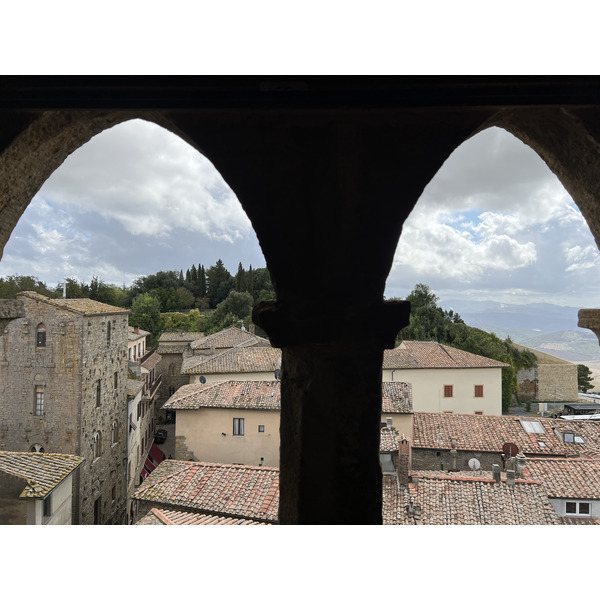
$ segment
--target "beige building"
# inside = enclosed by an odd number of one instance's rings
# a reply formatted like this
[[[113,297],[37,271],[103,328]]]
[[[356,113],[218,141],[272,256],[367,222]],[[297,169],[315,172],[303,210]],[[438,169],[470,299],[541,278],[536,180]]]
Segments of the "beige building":
[[[557,402],[578,402],[578,370],[576,364],[536,349],[526,347],[518,344],[514,344],[520,351],[527,350],[536,355],[537,365],[533,367],[521,369],[516,376],[519,386],[519,393],[524,397],[540,403]]]
[[[243,381],[237,380],[189,384],[179,389],[165,405],[167,409],[176,411],[176,459],[275,467],[279,466],[280,381]],[[391,419],[396,430],[408,438],[412,439],[412,403],[410,385],[398,382],[383,383],[382,402],[382,428]]]
[[[383,372],[383,382],[401,381],[411,384],[414,411],[469,414],[502,415],[502,368],[509,365],[434,342],[403,341],[396,349],[384,351]]]
[[[62,454],[44,453],[10,452],[0,451],[0,525],[72,525],[73,481],[73,475],[85,460],[80,457]]]

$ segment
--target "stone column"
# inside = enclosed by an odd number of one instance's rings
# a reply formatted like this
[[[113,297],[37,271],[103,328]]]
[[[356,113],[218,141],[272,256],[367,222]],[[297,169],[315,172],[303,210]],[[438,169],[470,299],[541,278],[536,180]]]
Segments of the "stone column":
[[[410,303],[391,301],[364,309],[344,310],[344,306],[315,306],[310,314],[300,315],[273,303],[263,303],[254,310],[253,320],[266,330],[273,345],[282,348],[281,416],[280,433],[283,441],[280,451],[280,499],[279,520],[281,524],[382,524],[382,476],[379,459],[379,444],[381,413],[381,373],[384,347],[393,347],[396,333],[408,323]]]

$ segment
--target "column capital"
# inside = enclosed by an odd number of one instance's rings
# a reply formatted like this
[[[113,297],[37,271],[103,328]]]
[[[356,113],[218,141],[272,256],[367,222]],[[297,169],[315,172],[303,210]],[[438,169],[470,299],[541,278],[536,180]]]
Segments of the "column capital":
[[[393,348],[398,331],[409,324],[410,310],[410,301],[389,300],[371,304],[348,305],[325,302],[313,302],[309,305],[301,305],[295,306],[274,301],[264,301],[256,304],[252,313],[252,320],[266,331],[273,346],[283,348],[308,343],[370,343],[381,348]]]
[[[600,344],[600,309],[581,309],[578,313],[578,327],[590,329],[597,337]]]

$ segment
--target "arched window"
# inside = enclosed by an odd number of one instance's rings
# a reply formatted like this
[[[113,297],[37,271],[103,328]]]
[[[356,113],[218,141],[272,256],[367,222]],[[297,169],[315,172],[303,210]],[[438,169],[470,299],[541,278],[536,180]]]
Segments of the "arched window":
[[[36,443],[32,445],[30,449],[30,452],[43,453],[44,451],[44,449],[42,445],[38,443]]]
[[[110,344],[111,338],[111,323],[112,322],[108,321],[107,326],[107,344]]]
[[[169,368],[170,372],[170,376],[174,376],[177,374],[176,371],[176,367],[173,363]]]
[[[93,454],[92,458],[93,460],[97,458],[101,455],[101,434],[98,430],[94,436],[92,442],[92,454]]]
[[[46,328],[45,324],[41,323],[37,326],[36,339],[36,347],[40,348],[41,347],[46,347]]]
[[[112,425],[111,442],[111,444],[114,444],[118,443],[118,422],[114,421]]]

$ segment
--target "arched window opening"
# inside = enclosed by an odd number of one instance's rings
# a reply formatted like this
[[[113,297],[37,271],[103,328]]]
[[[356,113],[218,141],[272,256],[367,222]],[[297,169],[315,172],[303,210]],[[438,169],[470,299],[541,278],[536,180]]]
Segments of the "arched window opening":
[[[36,347],[41,348],[46,347],[46,327],[44,323],[40,323],[37,328],[36,335]]]
[[[92,441],[92,461],[100,457],[102,449],[101,448],[101,434],[98,430],[94,435]]]
[[[111,440],[111,444],[113,445],[117,443],[118,443],[118,422],[115,420],[112,425]]]
[[[453,152],[430,182],[404,225],[386,287],[386,298],[406,298],[411,295],[413,314],[410,325],[400,332],[398,340],[436,341],[468,350],[460,323],[495,334],[502,340],[507,339],[547,352],[566,360],[595,340],[594,335],[578,327],[577,311],[588,306],[596,306],[600,295],[600,253],[587,223],[578,207],[557,177],[535,151],[506,130],[493,127],[474,135]],[[420,307],[419,298],[433,303],[451,324],[434,323],[424,312],[416,319],[414,311]],[[476,386],[474,397],[483,402],[489,399],[489,387]],[[414,407],[418,410],[439,410],[439,400],[429,406]],[[599,348],[589,361],[600,360]],[[505,399],[504,412],[510,410]]]
[[[40,453],[44,453],[45,452],[44,448],[41,444],[37,443],[36,443],[32,445],[30,449],[30,452]]]
[[[111,323],[112,322],[108,321],[107,326],[107,330],[106,334],[107,338],[107,344],[110,344],[111,338]]]

